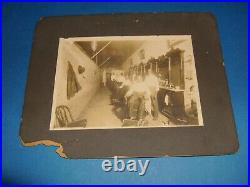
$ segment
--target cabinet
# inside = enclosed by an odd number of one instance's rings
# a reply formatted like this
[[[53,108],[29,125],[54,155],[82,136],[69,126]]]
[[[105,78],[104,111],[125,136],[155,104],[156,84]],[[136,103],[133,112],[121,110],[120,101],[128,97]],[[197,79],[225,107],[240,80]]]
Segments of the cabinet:
[[[162,57],[159,60],[158,66],[159,72],[160,90],[158,93],[159,110],[165,115],[173,120],[177,121],[181,121],[182,123],[186,121],[185,119],[186,117],[184,103],[184,91],[185,87],[184,80],[184,55],[184,51],[179,49],[173,49],[167,53]]]

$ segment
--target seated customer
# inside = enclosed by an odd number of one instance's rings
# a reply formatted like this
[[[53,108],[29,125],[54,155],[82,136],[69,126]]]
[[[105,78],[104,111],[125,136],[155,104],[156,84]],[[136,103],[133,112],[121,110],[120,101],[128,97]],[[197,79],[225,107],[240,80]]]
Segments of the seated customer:
[[[141,76],[138,76],[136,80],[131,86],[128,92],[126,93],[125,98],[127,100],[129,111],[129,115],[130,119],[135,119],[140,120],[144,119],[145,115],[145,98],[148,98],[150,94],[148,88],[143,81]]]

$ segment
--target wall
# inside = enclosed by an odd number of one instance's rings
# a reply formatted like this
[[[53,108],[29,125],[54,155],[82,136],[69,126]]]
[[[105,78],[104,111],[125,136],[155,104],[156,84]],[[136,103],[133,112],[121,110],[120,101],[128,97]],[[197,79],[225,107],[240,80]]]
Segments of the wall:
[[[65,105],[69,107],[73,116],[74,120],[81,119],[83,113],[90,100],[92,99],[98,89],[100,85],[100,70],[96,64],[75,45],[68,39],[60,39],[59,45],[56,74],[55,78],[55,82],[53,100],[51,119],[50,128],[55,124],[55,107],[61,105]],[[80,91],[79,91],[72,97],[68,101],[67,96],[67,79],[68,61],[70,62],[76,75],[78,81],[81,87]],[[85,72],[81,74],[78,73],[78,68],[79,64],[85,68]]]
[[[141,46],[141,47],[136,50],[123,64],[122,66],[125,71],[128,70],[129,66],[130,67],[131,58],[133,62],[133,65],[137,65],[141,63],[142,62],[140,59],[139,54],[141,50],[144,50],[145,52],[145,58],[143,62],[147,62],[151,57],[157,58],[162,55],[166,53],[168,49],[168,46],[166,40],[148,40],[150,41],[145,41]]]

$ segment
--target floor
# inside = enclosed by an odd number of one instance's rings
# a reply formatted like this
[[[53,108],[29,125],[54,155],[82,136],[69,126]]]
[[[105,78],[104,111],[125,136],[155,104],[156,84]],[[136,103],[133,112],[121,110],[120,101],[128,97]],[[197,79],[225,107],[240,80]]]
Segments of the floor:
[[[122,127],[123,122],[122,121],[122,114],[123,112],[121,108],[117,108],[113,105],[111,103],[111,93],[109,89],[105,87],[101,87],[98,91],[95,97],[93,97],[84,113],[82,115],[86,120],[87,118],[87,124],[86,128],[118,128]],[[146,126],[164,126],[169,123],[169,122],[168,118],[161,114],[159,114],[159,118],[155,121],[150,118],[152,117],[146,117],[147,122],[148,122]]]

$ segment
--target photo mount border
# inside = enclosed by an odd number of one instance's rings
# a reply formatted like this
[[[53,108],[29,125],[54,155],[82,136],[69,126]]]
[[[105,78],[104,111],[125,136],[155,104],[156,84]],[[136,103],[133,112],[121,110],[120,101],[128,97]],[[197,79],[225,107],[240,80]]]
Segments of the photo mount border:
[[[42,18],[36,27],[36,31],[33,42],[33,46],[25,97],[20,134],[21,139],[24,143],[29,142],[35,142],[41,140],[48,140],[59,142],[68,158],[104,158],[116,156],[135,157],[185,156],[210,155],[219,155],[235,153],[239,147],[238,138],[236,133],[236,129],[223,61],[217,26],[214,16],[209,13],[145,13],[141,14],[128,14],[96,15],[53,17]],[[68,131],[49,131],[49,125],[53,94],[54,84],[59,38],[76,37],[108,36],[167,35],[192,35],[192,39],[193,51],[196,64],[196,68],[202,112],[204,126],[201,128],[192,127],[184,128],[169,128],[103,129],[89,129],[85,131],[80,130]]]

